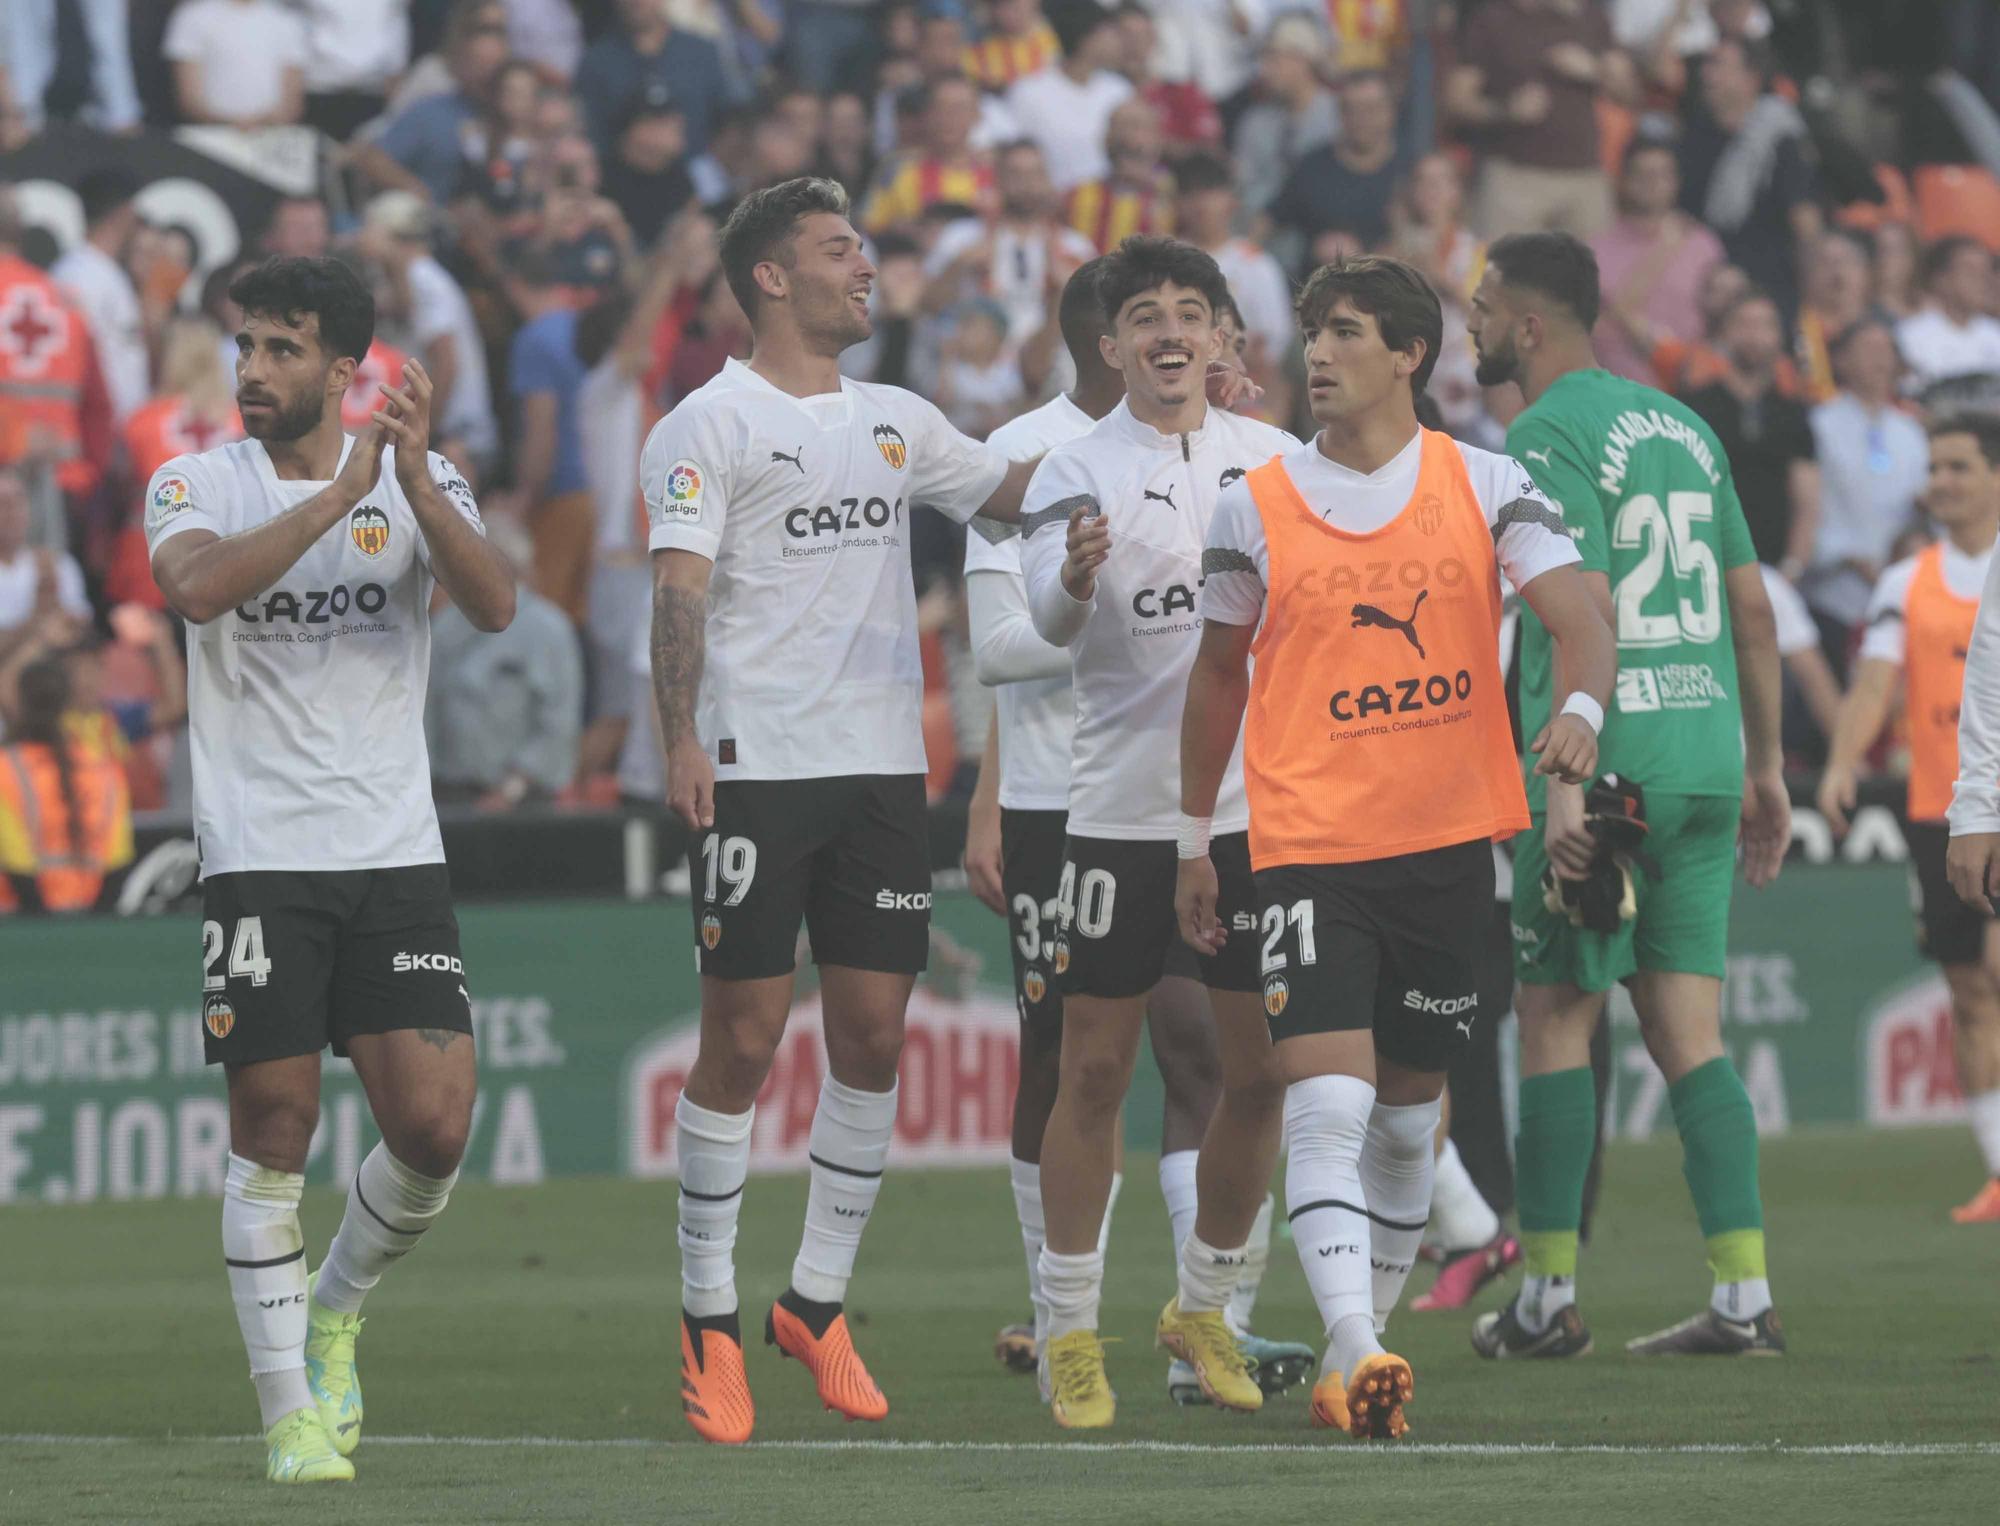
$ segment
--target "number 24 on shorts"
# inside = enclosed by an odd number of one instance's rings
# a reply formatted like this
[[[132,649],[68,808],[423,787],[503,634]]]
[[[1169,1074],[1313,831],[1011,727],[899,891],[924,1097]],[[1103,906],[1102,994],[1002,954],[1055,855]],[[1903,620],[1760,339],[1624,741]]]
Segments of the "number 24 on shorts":
[[[222,991],[228,978],[249,979],[253,986],[262,987],[268,983],[273,964],[266,952],[261,916],[244,916],[236,921],[233,940],[226,940],[223,924],[212,920],[203,923],[203,988],[205,992]],[[225,941],[230,942],[226,976],[214,968],[222,955]]]

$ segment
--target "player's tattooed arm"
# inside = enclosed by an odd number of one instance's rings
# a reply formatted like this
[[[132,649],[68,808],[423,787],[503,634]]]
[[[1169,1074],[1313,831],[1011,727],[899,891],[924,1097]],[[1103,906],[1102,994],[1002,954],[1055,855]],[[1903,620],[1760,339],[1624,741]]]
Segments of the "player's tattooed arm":
[[[669,805],[691,830],[702,830],[713,825],[714,765],[702,746],[695,727],[694,710],[704,663],[707,589],[713,561],[690,551],[668,550],[654,552],[654,603],[651,643],[652,670],[667,764]]]

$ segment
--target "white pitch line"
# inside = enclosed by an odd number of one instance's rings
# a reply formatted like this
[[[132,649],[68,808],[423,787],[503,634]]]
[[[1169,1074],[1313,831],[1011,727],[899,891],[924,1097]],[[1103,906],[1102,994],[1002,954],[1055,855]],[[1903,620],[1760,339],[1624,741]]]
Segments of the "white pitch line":
[[[1413,1455],[1436,1457],[1591,1456],[2000,1457],[2000,1442],[1799,1444],[1775,1443],[1697,1443],[1672,1445],[1564,1443],[1404,1443],[1386,1447],[1338,1448],[1340,1455],[1388,1458]],[[749,1449],[815,1452],[1012,1454],[1017,1453],[1115,1453],[1197,1455],[1327,1454],[1327,1445],[1292,1443],[1193,1443],[1143,1439],[1119,1442],[992,1442],[884,1439],[778,1440],[751,1443]],[[366,1441],[373,1447],[447,1447],[527,1449],[672,1449],[696,1447],[699,1443],[655,1438],[369,1436]],[[21,1433],[0,1435],[0,1445],[111,1446],[158,1444],[247,1445],[263,1440],[257,1435],[140,1437]]]

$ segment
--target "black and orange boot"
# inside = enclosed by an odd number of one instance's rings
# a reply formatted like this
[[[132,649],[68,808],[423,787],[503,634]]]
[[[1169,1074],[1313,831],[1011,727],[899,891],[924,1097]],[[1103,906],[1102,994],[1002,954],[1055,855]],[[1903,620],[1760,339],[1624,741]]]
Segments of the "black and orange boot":
[[[881,1421],[888,1413],[890,1406],[853,1347],[841,1305],[811,1302],[788,1289],[769,1310],[765,1329],[767,1344],[774,1345],[782,1354],[800,1361],[811,1371],[825,1408],[853,1420]]]
[[[736,1312],[714,1317],[696,1317],[683,1313],[681,1324],[681,1391],[683,1410],[690,1425],[705,1440],[726,1444],[743,1444],[750,1439],[754,1425],[754,1407],[747,1379]]]

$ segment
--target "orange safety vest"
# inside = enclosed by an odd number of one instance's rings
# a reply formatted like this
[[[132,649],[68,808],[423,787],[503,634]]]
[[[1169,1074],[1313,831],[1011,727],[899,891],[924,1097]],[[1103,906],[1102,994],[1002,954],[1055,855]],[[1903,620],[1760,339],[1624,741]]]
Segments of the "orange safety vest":
[[[185,399],[177,395],[163,395],[142,406],[131,415],[124,428],[124,438],[133,481],[142,484],[149,482],[154,473],[169,460],[184,453],[198,454],[244,437],[239,416],[233,406],[222,423],[212,423],[200,416]]]
[[[15,462],[27,455],[36,435],[44,436],[61,470],[80,459],[83,448],[82,416],[86,378],[92,363],[90,335],[85,321],[46,274],[22,259],[0,256],[0,464]]]
[[[1905,604],[1905,654],[1906,714],[1910,751],[1907,810],[1910,821],[1941,821],[1946,818],[1958,769],[1958,727],[1966,660],[1978,607],[1978,599],[1963,599],[1952,592],[1943,575],[1943,546],[1932,545],[1919,554]]]
[[[54,755],[45,744],[25,743],[0,748],[0,873],[35,878],[44,907],[53,912],[84,911],[96,904],[107,872],[130,862],[133,855],[130,802],[123,769],[101,753],[72,746],[70,756],[82,821],[79,841],[72,846],[69,819]],[[0,910],[14,909],[13,890],[0,878]]]
[[[1501,599],[1493,535],[1458,451],[1449,436],[1424,429],[1416,492],[1394,520],[1367,535],[1339,530],[1306,504],[1279,457],[1247,474],[1269,548],[1265,614],[1257,637],[1243,751],[1253,867],[1370,861],[1509,836],[1530,824],[1524,789],[1513,745],[1498,644]]]

